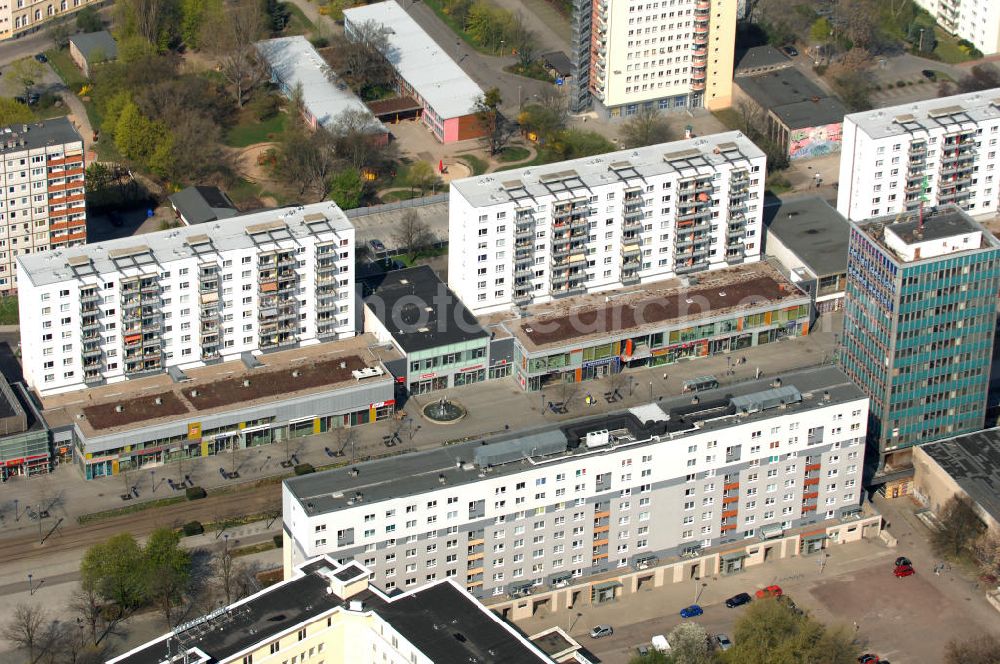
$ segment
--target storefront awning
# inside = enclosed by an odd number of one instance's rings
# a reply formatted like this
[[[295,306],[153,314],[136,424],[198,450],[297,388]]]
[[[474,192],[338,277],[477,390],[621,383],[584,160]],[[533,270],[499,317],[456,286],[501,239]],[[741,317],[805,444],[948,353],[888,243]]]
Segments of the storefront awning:
[[[598,583],[593,586],[593,590],[600,591],[620,587],[622,586],[621,582],[617,581],[607,581],[609,582]]]
[[[771,524],[760,527],[760,539],[772,539],[781,536],[784,531],[784,529],[780,523],[778,524]]]
[[[554,575],[549,582],[554,583],[558,583],[568,581],[573,578],[571,573],[564,573],[562,574]]]
[[[803,542],[811,542],[823,540],[830,537],[825,533],[818,534],[814,534],[801,537]]]
[[[727,562],[732,561],[739,560],[748,556],[747,551],[737,551],[724,553],[720,556],[722,561]]]

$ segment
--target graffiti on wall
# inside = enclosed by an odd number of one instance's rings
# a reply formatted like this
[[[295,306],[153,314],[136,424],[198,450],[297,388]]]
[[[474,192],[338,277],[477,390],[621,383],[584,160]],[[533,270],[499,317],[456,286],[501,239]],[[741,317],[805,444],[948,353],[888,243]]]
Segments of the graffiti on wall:
[[[813,127],[791,130],[789,136],[789,159],[801,159],[819,157],[840,151],[842,139],[842,122]]]

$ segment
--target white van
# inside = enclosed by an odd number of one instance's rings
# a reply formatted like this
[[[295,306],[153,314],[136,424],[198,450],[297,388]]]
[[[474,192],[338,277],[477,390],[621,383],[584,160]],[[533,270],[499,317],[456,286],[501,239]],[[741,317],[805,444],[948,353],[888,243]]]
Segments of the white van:
[[[654,649],[661,652],[668,652],[671,648],[665,636],[661,635],[654,635],[651,640],[651,644]]]

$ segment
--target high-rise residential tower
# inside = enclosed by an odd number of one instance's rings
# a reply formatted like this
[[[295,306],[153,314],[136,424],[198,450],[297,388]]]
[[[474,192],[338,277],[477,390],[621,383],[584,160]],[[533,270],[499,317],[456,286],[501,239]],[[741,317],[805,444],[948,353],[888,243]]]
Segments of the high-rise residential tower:
[[[878,474],[910,466],[911,447],[982,428],[984,421],[996,319],[997,294],[1000,283],[1000,241],[954,205],[900,217],[892,216],[851,223],[843,347],[840,358],[843,369],[871,398],[868,443],[878,455]]]

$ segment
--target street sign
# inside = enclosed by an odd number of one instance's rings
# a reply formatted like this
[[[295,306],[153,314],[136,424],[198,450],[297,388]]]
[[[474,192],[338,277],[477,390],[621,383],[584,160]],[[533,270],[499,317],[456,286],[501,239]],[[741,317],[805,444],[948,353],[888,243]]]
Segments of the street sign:
[[[564,79],[558,76],[555,80],[556,85],[561,87],[564,83]]]

